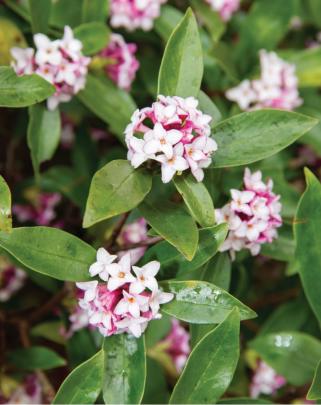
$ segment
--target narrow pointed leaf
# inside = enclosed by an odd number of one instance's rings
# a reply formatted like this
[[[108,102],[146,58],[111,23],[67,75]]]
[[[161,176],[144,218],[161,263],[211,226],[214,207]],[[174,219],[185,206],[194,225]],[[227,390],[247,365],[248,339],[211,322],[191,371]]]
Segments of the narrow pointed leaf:
[[[0,176],[0,231],[9,232],[10,232],[12,228],[11,205],[11,193],[9,188],[6,182],[2,176]]]
[[[182,374],[174,388],[170,401],[171,404],[213,404],[220,398],[228,387],[233,377],[237,364],[239,356],[239,339],[240,319],[238,309],[233,309],[223,322],[210,332],[196,345],[189,358]]]
[[[152,176],[142,168],[134,169],[128,161],[124,160],[114,160],[95,173],[92,180],[89,193],[84,218],[83,226],[87,228],[98,222],[128,211],[136,207],[150,191],[152,184]]]
[[[102,22],[98,22],[92,21],[94,22],[88,22],[80,25],[74,29],[74,33],[75,37],[81,41],[83,45],[83,49],[82,50],[83,54],[87,55],[91,55],[95,54],[104,48],[108,43],[110,32],[106,25]]]
[[[52,350],[45,347],[39,346],[33,346],[33,347],[18,349],[8,354],[8,359],[9,363],[20,369],[27,370],[32,370],[41,369],[45,370],[63,366],[66,364],[66,361]]]
[[[28,0],[29,5],[29,9],[31,20],[32,30],[34,34],[38,33],[42,33],[46,34],[48,27],[51,8],[51,0],[41,0],[41,2],[38,0]]]
[[[184,97],[193,96],[197,97],[201,84],[203,73],[203,59],[202,48],[196,20],[192,10],[188,9],[184,17],[180,22],[172,33],[169,39],[165,49],[159,73],[158,86],[158,93],[167,96],[179,96]]]
[[[315,374],[311,385],[309,390],[307,394],[307,399],[310,400],[316,400],[321,399],[321,361],[320,361],[315,371]]]
[[[103,381],[103,397],[106,404],[139,404],[142,399],[144,391],[146,376],[146,361],[144,337],[143,336],[138,339],[131,335],[127,334],[120,334],[105,338],[103,347],[105,359],[105,365]]]
[[[56,228],[37,226],[39,227],[26,227],[16,228],[9,234],[0,231],[0,246],[14,257],[25,266],[35,271],[60,280],[75,281],[85,281],[91,279],[88,270],[90,265],[95,261],[96,251],[90,246],[75,236]]]
[[[174,299],[168,303],[162,306],[162,311],[167,314],[175,317],[181,320],[192,323],[199,324],[219,323],[223,321],[229,312],[235,307],[239,309],[241,319],[250,319],[256,317],[256,313],[242,303],[223,289],[205,281],[181,281],[169,280],[169,281],[160,282],[165,291],[170,292],[174,294]]]
[[[53,404],[94,404],[101,390],[104,370],[104,354],[103,350],[101,350],[88,360],[78,366],[69,374],[60,387],[54,399]]]

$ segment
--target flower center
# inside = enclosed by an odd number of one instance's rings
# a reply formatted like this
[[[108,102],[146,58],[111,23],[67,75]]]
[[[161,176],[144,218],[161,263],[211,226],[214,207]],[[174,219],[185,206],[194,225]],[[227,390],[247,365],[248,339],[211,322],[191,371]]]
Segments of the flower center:
[[[125,273],[123,272],[119,272],[118,277],[120,278],[124,278],[125,277]]]
[[[128,300],[128,302],[132,304],[133,303],[135,302],[135,299],[132,297],[131,296]]]
[[[167,144],[166,143],[166,142],[165,138],[161,138],[160,140],[160,144],[163,145]]]
[[[145,277],[144,276],[140,276],[140,280],[143,281],[145,281]]]

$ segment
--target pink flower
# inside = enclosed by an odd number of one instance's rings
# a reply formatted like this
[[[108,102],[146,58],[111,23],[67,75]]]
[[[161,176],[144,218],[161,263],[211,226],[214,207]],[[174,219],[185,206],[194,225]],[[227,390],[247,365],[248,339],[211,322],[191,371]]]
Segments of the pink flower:
[[[228,21],[237,10],[239,9],[240,5],[240,0],[206,0],[206,2],[210,4],[211,7],[214,11],[218,12],[223,21]]]
[[[267,395],[273,395],[280,388],[286,384],[286,379],[282,376],[277,374],[276,371],[263,361],[260,361],[254,375],[253,376],[250,388],[250,396],[253,398],[257,398],[261,393]]]
[[[55,210],[56,206],[60,203],[61,199],[61,195],[57,193],[41,193],[36,196],[35,202],[34,200],[32,204],[17,204],[13,205],[13,212],[17,217],[20,222],[26,222],[30,221],[35,223],[38,225],[49,225],[59,227],[61,227],[61,223],[56,223],[52,222],[56,219],[56,214]]]
[[[167,184],[175,174],[190,169],[197,181],[202,181],[204,176],[203,169],[210,165],[212,155],[217,149],[217,145],[214,139],[210,137],[211,131],[209,124],[212,118],[197,109],[198,101],[193,97],[184,98],[178,97],[166,97],[159,95],[157,101],[151,106],[135,111],[125,131],[128,150],[128,158],[135,169],[148,160],[154,160],[161,163],[162,181]]]
[[[85,87],[87,71],[87,67],[90,62],[90,58],[82,56],[82,44],[79,40],[74,38],[73,33],[70,27],[65,26],[63,38],[58,40],[50,40],[45,34],[34,34],[34,41],[36,48],[36,52],[31,48],[22,49],[18,48],[12,48],[11,52],[13,59],[12,66],[18,75],[22,75],[36,73],[55,86],[56,90],[55,94],[49,97],[47,101],[48,109],[54,110],[60,102],[66,102],[71,100],[72,96]]]
[[[229,100],[237,102],[239,106],[242,110],[249,110],[267,108],[275,108],[279,109],[292,110],[301,105],[303,101],[299,98],[298,87],[298,80],[295,71],[295,65],[287,63],[281,59],[273,52],[268,52],[261,49],[260,54],[261,75],[259,79],[250,81],[246,79],[236,87],[230,89],[226,92],[226,96]]]
[[[111,39],[107,47],[100,52],[100,56],[108,59],[108,63],[106,67],[106,74],[115,82],[118,87],[126,90],[130,90],[131,85],[136,76],[136,72],[139,67],[139,63],[135,56],[137,48],[136,44],[132,43],[126,43],[123,37],[119,34],[115,34],[111,34]]]
[[[166,351],[172,359],[179,374],[183,369],[185,365],[191,350],[189,342],[190,338],[190,334],[186,330],[184,327],[182,327],[179,321],[175,319],[171,319],[172,326],[170,332],[163,341],[164,342],[168,343],[168,347]]]
[[[249,249],[252,255],[257,255],[263,243],[272,243],[274,239],[278,236],[276,229],[282,225],[282,219],[280,215],[281,208],[280,197],[272,193],[273,183],[270,179],[266,184],[262,180],[262,173],[259,171],[253,173],[246,167],[244,177],[244,185],[245,189],[241,191],[233,189],[231,191],[232,201],[220,209],[216,209],[216,218],[218,223],[227,223],[229,228],[228,237],[220,247],[220,251],[229,251],[233,259],[235,256],[235,252],[244,249]]]
[[[159,17],[161,5],[167,1],[165,0],[111,0],[110,8],[111,20],[111,26],[116,28],[121,27],[125,27],[127,30],[132,31],[140,28],[147,32],[152,29],[154,20]]]
[[[155,261],[146,264],[141,268],[131,266],[130,253],[126,254],[119,259],[117,263],[114,262],[114,257],[100,247],[97,256],[99,260],[90,267],[92,275],[100,274],[108,272],[108,276],[104,275],[103,280],[109,280],[102,283],[96,280],[76,283],[78,288],[82,291],[79,301],[79,305],[83,312],[87,315],[89,324],[98,329],[102,335],[109,336],[118,333],[129,333],[137,337],[141,335],[147,326],[148,322],[152,319],[158,319],[162,316],[159,313],[160,304],[168,302],[173,299],[173,294],[169,293],[164,293],[159,289],[157,281],[155,277],[160,267],[160,263]],[[130,271],[133,270],[134,274]]]
[[[26,273],[22,270],[13,266],[8,265],[0,269],[0,302],[4,302],[9,300],[12,296],[15,293],[22,288],[25,282],[26,278]]]

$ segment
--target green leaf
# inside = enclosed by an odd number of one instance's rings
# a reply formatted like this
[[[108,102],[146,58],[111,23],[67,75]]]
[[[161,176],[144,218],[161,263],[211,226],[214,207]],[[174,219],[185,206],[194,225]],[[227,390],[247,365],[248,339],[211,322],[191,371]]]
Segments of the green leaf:
[[[256,317],[256,313],[242,303],[223,289],[207,282],[201,281],[182,281],[168,280],[170,281],[160,282],[165,291],[170,292],[174,294],[174,299],[161,307],[163,312],[184,321],[197,324],[216,323],[222,322],[230,311],[235,307],[239,309],[241,319],[251,319]]]
[[[29,348],[18,349],[14,351],[9,353],[8,358],[9,362],[16,367],[20,369],[29,370],[33,370],[40,369],[45,370],[63,366],[66,364],[65,360],[53,351],[45,347],[38,346],[34,346]]]
[[[27,267],[35,271],[49,276],[56,279],[70,281],[83,281],[90,280],[89,267],[95,260],[96,252],[92,247],[75,236],[56,228],[37,226],[39,227],[26,227],[16,228],[9,234],[0,231],[0,246]]]
[[[189,214],[179,205],[168,202],[154,202],[147,198],[143,203],[139,205],[139,209],[146,221],[153,227],[155,231],[171,244],[189,260],[192,261],[197,249],[199,236],[196,224]]]
[[[30,334],[33,336],[37,337],[41,337],[59,344],[64,344],[66,339],[62,336],[61,331],[62,326],[63,328],[63,322],[61,321],[49,321],[47,322],[39,323],[30,330]]]
[[[94,404],[96,401],[101,390],[103,378],[104,366],[104,353],[102,349],[99,352],[85,362],[81,364],[77,367],[69,374],[60,387],[53,401],[53,404]]]
[[[293,239],[288,234],[283,234],[281,228],[281,231],[277,239],[276,239],[271,243],[263,244],[262,249],[260,253],[265,256],[273,258],[273,259],[287,262],[293,260],[295,248],[295,243]]]
[[[9,188],[6,182],[2,176],[0,174],[0,231],[9,232],[11,232],[12,227],[11,206],[11,193]]]
[[[120,334],[105,338],[103,348],[105,356],[105,365],[103,387],[103,397],[106,404],[139,404],[142,399],[144,391],[146,376],[146,361],[144,337],[143,336],[138,339],[131,335],[125,334]]]
[[[159,73],[158,86],[158,93],[167,96],[179,96],[184,97],[193,96],[197,97],[199,92],[203,74],[203,59],[202,48],[196,20],[192,10],[188,9],[184,17],[174,30],[169,39],[165,49]]]
[[[39,169],[41,163],[52,158],[58,146],[60,139],[61,130],[60,113],[58,109],[50,111],[42,104],[37,104],[29,108],[29,121],[27,137],[28,139],[28,145],[31,151],[31,156],[34,170],[36,174],[39,174]]]
[[[257,352],[264,361],[277,371],[277,373],[285,377],[288,382],[296,386],[300,386],[312,380],[314,371],[321,356],[321,342],[309,335],[298,332],[281,332],[273,334],[268,334],[258,337],[248,345]]]
[[[95,21],[104,22],[107,18],[108,14],[109,2],[108,0],[83,0],[82,5],[82,20],[84,23],[89,22]]]
[[[26,107],[42,101],[54,94],[55,88],[48,82],[36,74],[20,76],[20,77],[16,75],[12,68],[6,67],[0,67],[0,107]]]
[[[215,215],[213,202],[210,195],[205,186],[202,182],[197,182],[193,176],[190,174],[188,175],[175,176],[174,183],[178,191],[182,196],[191,214],[196,221],[203,227],[209,227],[215,225]]]
[[[213,161],[212,165],[215,167],[224,167],[244,165],[266,158],[280,151],[292,143],[319,122],[316,119],[297,113],[278,110],[271,110],[265,109],[257,111],[247,112],[232,117],[219,123],[214,129],[213,136],[218,145],[218,149],[213,155]]]
[[[226,26],[219,14],[212,9],[209,4],[207,4],[202,0],[192,0],[191,3],[200,22],[204,24],[211,37],[214,42],[218,41],[224,33]]]
[[[131,119],[132,114],[137,108],[134,101],[127,92],[116,87],[111,81],[106,78],[99,78],[89,74],[87,76],[85,89],[79,92],[77,96],[84,105],[102,120],[108,124],[112,132],[124,143],[124,131]]]
[[[106,25],[104,23],[96,22],[89,22],[82,24],[74,29],[74,33],[75,37],[81,41],[83,45],[82,52],[86,55],[91,55],[95,54],[101,50],[107,45],[109,40],[110,32]]]
[[[189,358],[182,374],[174,388],[170,401],[171,404],[211,404],[217,401],[228,387],[233,377],[237,364],[239,356],[239,339],[240,319],[238,310],[234,308],[222,323],[209,333],[196,345]]]
[[[309,11],[309,16],[312,20],[313,23],[319,28],[321,28],[321,17],[319,12],[320,10],[320,4],[318,0],[307,0],[304,2],[305,8],[306,6]]]
[[[319,87],[321,84],[321,47],[317,47],[294,52],[287,58],[289,62],[294,63],[296,67],[296,74],[299,80],[299,87]]]
[[[114,160],[95,173],[91,184],[85,212],[83,226],[86,228],[91,226],[98,222],[128,211],[136,207],[150,191],[152,184],[152,177],[142,168],[134,169],[128,161],[124,160]]]
[[[228,231],[226,224],[221,224],[210,228],[202,229],[199,232],[199,241],[195,255],[193,260],[189,261],[174,247],[165,241],[160,242],[148,250],[143,257],[144,263],[153,260],[158,260],[161,264],[161,274],[165,274],[165,278],[168,273],[172,277],[178,274],[182,274],[198,269],[215,255],[219,247],[225,239]]]
[[[320,250],[321,236],[320,232],[321,220],[321,184],[313,174],[307,169],[305,169],[307,187],[300,200],[297,211],[294,223],[294,233],[296,242],[295,259],[298,265],[300,276],[305,294],[319,322],[321,321],[321,303],[320,299],[321,289],[321,254]]]
[[[211,128],[212,128],[222,119],[222,115],[218,108],[217,107],[207,94],[202,91],[201,90],[198,96],[199,102],[199,108],[202,112],[211,116],[212,117],[212,121],[210,123]]]
[[[161,15],[155,21],[154,27],[156,32],[161,36],[164,41],[168,41],[169,38],[175,28],[183,17],[183,13],[176,8],[168,5],[161,6]]]
[[[228,398],[222,399],[217,402],[219,404],[256,404],[254,405],[263,404],[270,404],[274,403],[270,401],[265,399],[259,398],[239,397],[235,397],[231,398]]]
[[[39,0],[28,0],[29,8],[31,19],[32,30],[34,34],[38,33],[42,33],[46,34],[48,29],[49,20],[51,8],[51,0],[42,0],[40,3]]]
[[[311,385],[307,394],[307,399],[310,400],[316,400],[321,399],[321,361],[320,361],[315,371],[315,374]]]

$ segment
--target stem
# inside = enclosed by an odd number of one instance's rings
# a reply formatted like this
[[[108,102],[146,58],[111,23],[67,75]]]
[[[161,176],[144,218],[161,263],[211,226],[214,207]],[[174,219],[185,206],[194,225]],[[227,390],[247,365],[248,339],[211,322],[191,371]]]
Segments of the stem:
[[[153,237],[155,238],[150,238],[145,241],[144,241],[137,243],[127,244],[126,246],[122,247],[117,246],[112,249],[113,252],[125,251],[137,248],[142,247],[153,245],[163,240],[163,238],[161,237]]]
[[[118,223],[116,225],[113,231],[110,239],[106,247],[108,249],[112,248],[115,243],[116,243],[117,239],[121,232],[123,227],[125,224],[127,220],[130,213],[131,212],[126,212],[128,213],[123,214],[120,219]]]

